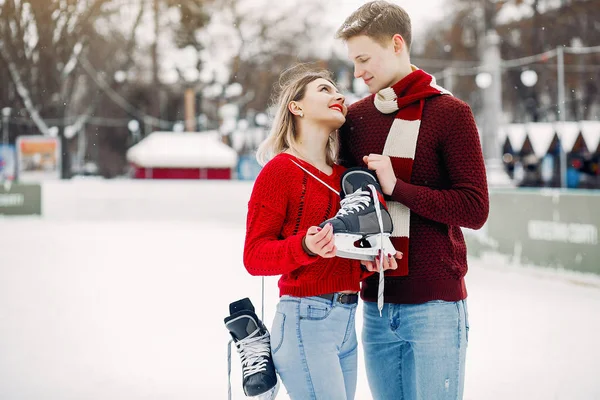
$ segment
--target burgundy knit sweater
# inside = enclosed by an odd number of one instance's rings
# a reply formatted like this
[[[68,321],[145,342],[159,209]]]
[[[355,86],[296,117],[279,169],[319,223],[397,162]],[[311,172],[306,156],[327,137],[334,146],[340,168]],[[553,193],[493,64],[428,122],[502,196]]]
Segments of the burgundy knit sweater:
[[[263,167],[255,182],[248,206],[246,233],[244,252],[244,264],[251,275],[281,275],[279,281],[280,295],[289,295],[303,297],[349,290],[360,291],[360,280],[366,276],[361,269],[358,261],[335,257],[326,259],[316,256],[309,256],[303,248],[302,240],[310,226],[317,226],[324,221],[334,216],[340,207],[340,197],[320,182],[293,163],[294,161],[336,190],[340,190],[340,178],[345,168],[339,165],[334,165],[332,175],[327,175],[311,165],[289,154],[284,153],[276,156]]]
[[[423,111],[410,183],[398,179],[391,198],[411,209],[408,260],[408,276],[398,276],[398,271],[386,271],[384,295],[385,302],[400,304],[415,304],[434,300],[457,301],[466,298],[467,294],[464,279],[467,270],[466,245],[460,227],[479,229],[487,220],[489,204],[485,169],[479,137],[472,113],[467,104],[448,94],[427,98]],[[396,113],[384,114],[375,108],[372,95],[349,106],[346,123],[340,131],[340,162],[347,167],[364,165],[362,157],[371,153],[381,154]],[[378,281],[376,275],[363,280],[361,295],[365,301],[376,301]]]

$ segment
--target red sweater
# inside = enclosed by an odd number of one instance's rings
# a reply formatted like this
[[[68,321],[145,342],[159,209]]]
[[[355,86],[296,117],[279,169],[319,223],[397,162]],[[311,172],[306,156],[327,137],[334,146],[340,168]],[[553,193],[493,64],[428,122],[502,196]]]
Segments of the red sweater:
[[[400,304],[415,304],[434,300],[457,301],[467,297],[464,277],[467,271],[466,246],[460,227],[479,229],[487,220],[489,204],[485,167],[478,132],[471,110],[467,104],[449,95],[441,95],[427,99],[424,106],[410,183],[398,179],[391,198],[411,209],[407,276],[394,276],[398,271],[386,271],[384,295],[385,302]],[[340,162],[347,167],[363,165],[362,157],[371,153],[381,154],[395,114],[383,114],[375,108],[372,95],[349,106],[346,124],[340,130]],[[368,301],[377,301],[377,275],[363,281],[361,296]]]
[[[296,162],[336,190],[340,190],[340,178],[345,168],[338,165],[333,165],[333,173],[329,176],[303,161],[285,153],[278,155],[266,164],[256,179],[248,206],[248,210],[244,254],[244,264],[251,275],[281,275],[279,281],[280,295],[309,296],[347,290],[360,291],[360,280],[364,277],[358,261],[335,257],[327,259],[316,256],[309,256],[302,247],[302,240],[310,226],[318,226],[321,222],[334,216],[340,207],[340,197],[291,161]]]

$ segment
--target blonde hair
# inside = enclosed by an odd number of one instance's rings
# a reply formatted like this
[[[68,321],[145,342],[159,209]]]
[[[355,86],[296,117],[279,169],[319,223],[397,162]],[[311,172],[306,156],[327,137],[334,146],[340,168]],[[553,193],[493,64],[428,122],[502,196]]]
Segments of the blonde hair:
[[[400,6],[383,1],[373,1],[363,5],[350,15],[336,32],[336,38],[346,41],[356,36],[365,35],[382,44],[396,34],[400,34],[404,40],[409,51],[412,40],[412,34],[411,21],[407,12]]]
[[[256,157],[259,164],[264,165],[275,156],[289,149],[299,153],[297,146],[297,128],[294,120],[294,116],[288,108],[289,103],[293,101],[300,101],[305,97],[307,85],[313,81],[320,78],[325,79],[334,84],[331,73],[326,70],[312,70],[302,64],[290,68],[282,73],[279,80],[278,96],[274,104],[275,112],[271,129],[268,137],[262,142],[257,151]],[[338,144],[337,131],[334,131],[329,137],[326,147],[326,160],[328,165],[332,165],[337,160]]]

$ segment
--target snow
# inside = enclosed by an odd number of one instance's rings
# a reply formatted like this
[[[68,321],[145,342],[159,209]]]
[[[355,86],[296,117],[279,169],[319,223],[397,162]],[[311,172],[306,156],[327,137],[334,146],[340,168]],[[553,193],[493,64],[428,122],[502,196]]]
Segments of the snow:
[[[512,22],[519,21],[519,20],[531,18],[534,14],[533,8],[528,4],[521,2],[520,4],[510,3],[504,4],[496,16],[496,24],[501,25],[509,24]]]
[[[223,323],[230,302],[249,295],[260,313],[261,278],[249,276],[242,265],[246,207],[252,183],[239,182],[148,182],[86,181],[44,183],[44,217],[0,218],[0,377],[0,398],[9,400],[200,399],[227,399],[226,347],[229,338]],[[514,266],[498,256],[471,261],[467,279],[470,326],[465,399],[578,400],[600,398],[597,365],[600,353],[596,335],[600,327],[600,279],[538,268]],[[265,321],[270,327],[277,299],[276,278],[265,279]],[[239,358],[234,351],[232,369],[233,399],[242,399]],[[359,360],[358,400],[370,400],[362,355]],[[360,336],[362,307],[358,306],[357,331]],[[278,399],[288,399],[283,388]]]
[[[140,167],[165,168],[232,168],[237,165],[237,152],[220,141],[218,132],[154,132],[127,151],[127,157],[128,161]]]
[[[543,14],[549,11],[555,10],[560,8],[566,6],[564,0],[509,0],[502,5],[496,16],[496,24],[501,25],[508,24],[533,17],[534,13],[534,7],[537,7],[539,13]]]

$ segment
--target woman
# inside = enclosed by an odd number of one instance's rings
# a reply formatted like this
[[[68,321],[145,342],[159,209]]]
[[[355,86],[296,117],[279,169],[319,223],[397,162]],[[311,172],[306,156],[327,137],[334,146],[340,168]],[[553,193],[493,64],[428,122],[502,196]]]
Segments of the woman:
[[[282,84],[271,134],[258,150],[257,157],[264,167],[256,180],[248,206],[247,227],[244,254],[244,264],[251,275],[279,275],[280,299],[271,331],[271,345],[274,364],[291,399],[354,399],[357,377],[357,342],[354,322],[360,281],[364,273],[357,261],[335,257],[336,250],[330,223],[321,229],[318,225],[336,214],[339,207],[339,184],[344,168],[334,163],[337,152],[337,129],[345,122],[346,108],[343,95],[338,92],[328,72],[299,70],[287,71]]]

